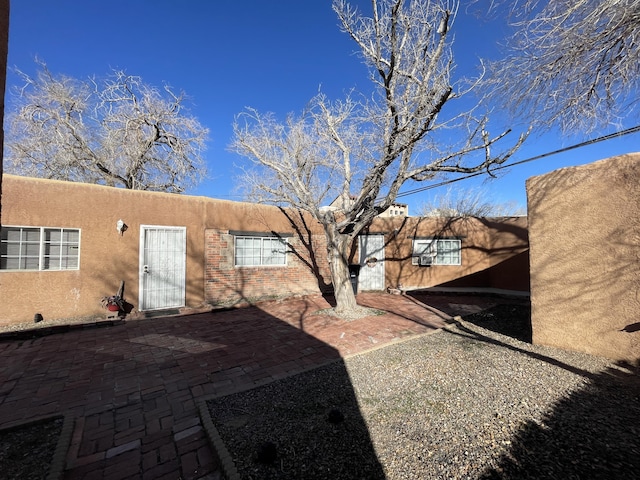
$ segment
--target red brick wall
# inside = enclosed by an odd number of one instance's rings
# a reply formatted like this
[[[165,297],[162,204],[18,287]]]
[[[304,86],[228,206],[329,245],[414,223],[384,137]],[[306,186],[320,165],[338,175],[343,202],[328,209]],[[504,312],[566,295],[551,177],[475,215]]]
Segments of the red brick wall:
[[[234,267],[234,236],[225,230],[207,229],[205,233],[205,301],[212,304],[230,304],[245,300],[252,301],[276,296],[318,293],[326,291],[329,284],[328,268],[324,252],[326,243],[323,235],[314,235],[310,237],[315,250],[312,256],[306,246],[298,236],[288,237],[291,250],[287,255],[287,266],[251,267]]]

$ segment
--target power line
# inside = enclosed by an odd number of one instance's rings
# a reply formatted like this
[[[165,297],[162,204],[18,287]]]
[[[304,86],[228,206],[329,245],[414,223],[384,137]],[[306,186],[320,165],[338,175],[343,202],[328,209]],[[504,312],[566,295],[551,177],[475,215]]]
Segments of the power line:
[[[519,161],[508,164],[495,167],[491,171],[497,171],[537,160],[568,151],[604,141],[634,133],[640,132],[640,125],[602,136],[563,148],[542,154]],[[477,176],[484,175],[485,171],[482,171],[456,178],[399,193],[396,197],[401,197],[440,187],[446,185]]]

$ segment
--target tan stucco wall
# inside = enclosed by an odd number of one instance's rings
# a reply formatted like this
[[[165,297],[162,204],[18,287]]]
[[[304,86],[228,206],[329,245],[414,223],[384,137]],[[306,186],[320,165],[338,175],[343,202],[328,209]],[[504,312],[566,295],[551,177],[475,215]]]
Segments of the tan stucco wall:
[[[584,166],[561,169],[547,174],[527,180],[531,271],[532,322],[534,343],[555,346],[626,361],[638,361],[640,357],[640,245],[640,154],[636,153],[607,159]]]
[[[3,185],[3,224],[9,226],[32,226],[81,228],[80,269],[75,271],[0,272],[0,298],[7,299],[0,314],[0,323],[33,320],[34,313],[40,313],[46,318],[62,318],[106,313],[100,306],[101,297],[116,294],[121,281],[125,281],[125,298],[137,308],[139,300],[139,259],[140,225],[179,226],[187,228],[186,293],[186,306],[202,304],[204,215],[206,199],[202,198],[117,189],[102,186],[27,178],[5,175]],[[115,230],[119,218],[129,226],[122,236]]]
[[[33,321],[35,313],[41,313],[45,319],[102,316],[106,313],[99,303],[102,297],[116,294],[121,281],[125,281],[125,300],[134,305],[134,312],[139,308],[140,236],[141,225],[186,227],[186,307],[196,307],[205,303],[205,231],[209,228],[223,228],[227,231],[260,232],[293,232],[290,220],[277,207],[191,196],[119,189],[104,186],[4,175],[3,225],[69,228],[81,229],[80,269],[71,271],[0,271],[0,297],[3,301],[3,307],[0,311],[0,325]],[[115,230],[119,218],[129,226],[122,236]],[[320,231],[317,223],[306,222],[314,234]]]
[[[299,223],[299,215],[281,209],[277,207],[243,202],[227,201],[208,198],[203,198],[206,202],[205,221],[207,228],[221,228],[231,231],[237,231],[263,233],[276,232],[292,232],[293,228],[290,222],[295,221]],[[305,226],[315,233],[323,232],[320,226],[317,222],[306,219]]]
[[[102,186],[4,175],[4,225],[81,229],[80,269],[73,271],[0,271],[0,299],[4,302],[0,314],[0,324],[32,322],[35,314],[40,313],[46,319],[102,316],[106,313],[99,304],[102,297],[116,294],[121,281],[125,281],[125,299],[136,310],[140,310],[140,225],[186,227],[186,307],[267,296],[327,291],[330,287],[325,238],[321,226],[307,216],[270,206],[197,197],[119,189]],[[421,288],[434,286],[514,288],[512,280],[507,281],[507,287],[500,287],[498,279],[527,277],[527,270],[509,264],[527,249],[526,218],[500,219],[460,219],[452,220],[396,217],[375,219],[368,233],[385,233],[385,287]],[[288,235],[292,249],[286,267],[235,267],[232,260],[235,234],[274,234]],[[454,236],[462,239],[462,265],[422,267],[411,264],[412,240],[416,237]],[[115,230],[120,218],[129,228],[121,235]]]
[[[479,218],[457,218],[451,219],[416,217],[402,218],[377,218],[369,229],[370,233],[385,233],[385,269],[387,286],[394,288],[401,286],[405,289],[413,289],[431,287],[463,287],[492,288],[528,292],[528,262],[513,262],[515,258],[523,256],[528,259],[527,217],[509,217],[497,219]],[[462,250],[461,265],[435,265],[428,267],[412,265],[411,259],[413,242],[415,237],[460,237]],[[510,267],[505,266],[509,261],[513,263]]]
[[[497,289],[530,292],[528,221],[528,217],[506,217],[508,218],[480,219],[490,238],[490,249],[484,253],[488,254],[490,266],[487,271],[489,276],[488,287]]]

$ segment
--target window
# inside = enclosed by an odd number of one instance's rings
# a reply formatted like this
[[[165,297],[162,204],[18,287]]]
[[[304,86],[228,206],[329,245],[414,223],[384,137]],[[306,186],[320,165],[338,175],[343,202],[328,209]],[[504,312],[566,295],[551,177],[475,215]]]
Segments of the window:
[[[412,265],[420,265],[420,256],[425,255],[430,256],[432,265],[461,265],[461,239],[436,239],[430,238],[428,239],[415,239],[413,245],[413,250]]]
[[[287,241],[278,237],[270,236],[266,237],[250,236],[237,236],[235,242],[235,266],[258,266],[281,265],[286,265]]]
[[[0,270],[27,270],[31,271],[50,270],[78,270],[79,264],[80,230],[76,229],[36,227],[2,227],[0,238]]]

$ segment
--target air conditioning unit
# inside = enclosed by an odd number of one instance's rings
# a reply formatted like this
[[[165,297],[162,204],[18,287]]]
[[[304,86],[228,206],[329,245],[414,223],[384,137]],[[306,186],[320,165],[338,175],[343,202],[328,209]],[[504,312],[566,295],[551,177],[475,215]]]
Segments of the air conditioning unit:
[[[419,265],[422,266],[431,266],[433,262],[433,257],[430,255],[421,255],[419,258]]]

